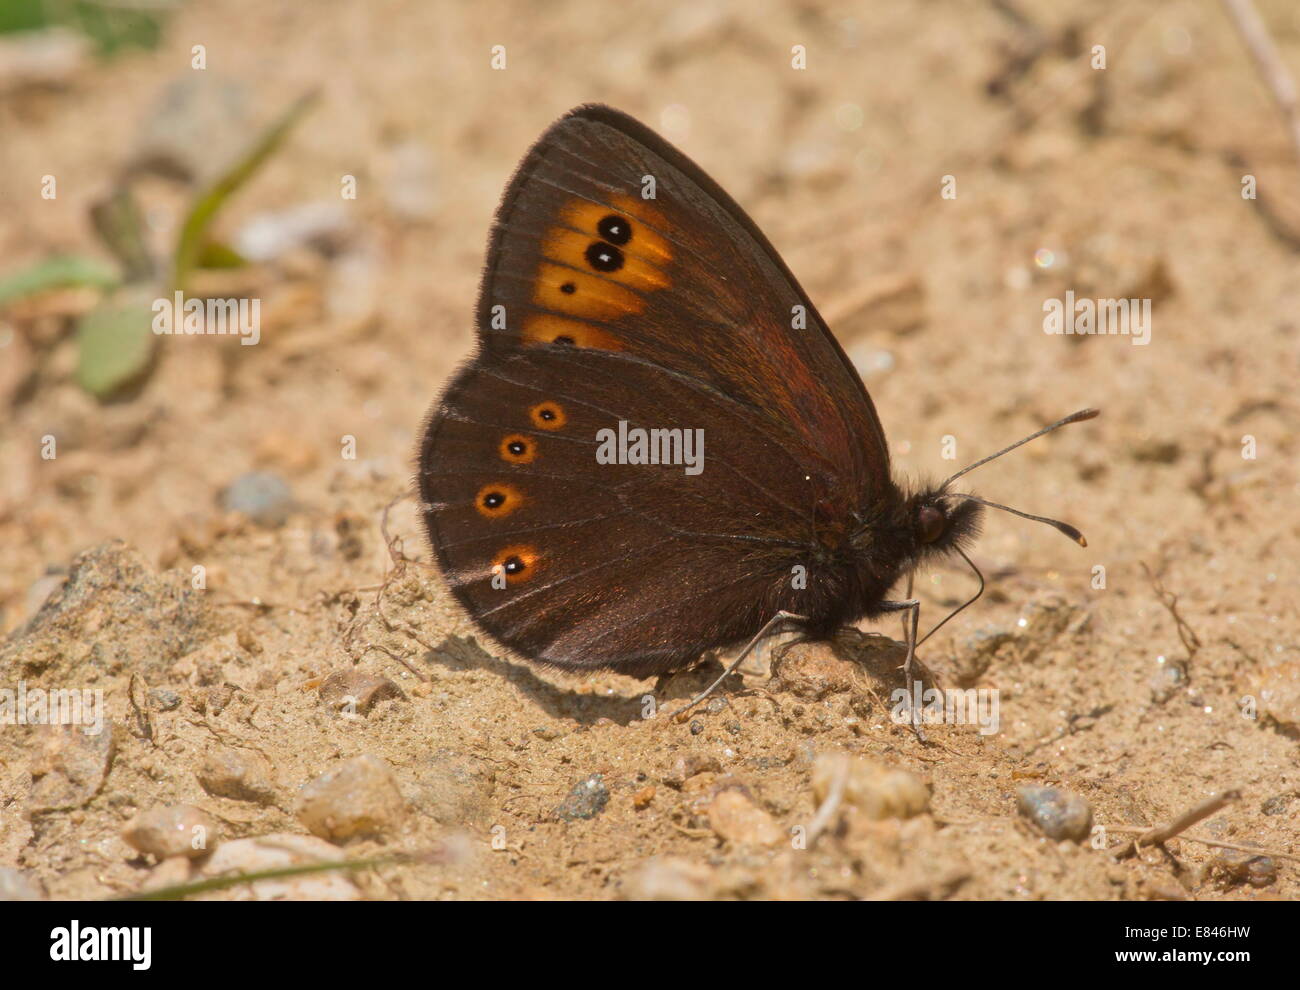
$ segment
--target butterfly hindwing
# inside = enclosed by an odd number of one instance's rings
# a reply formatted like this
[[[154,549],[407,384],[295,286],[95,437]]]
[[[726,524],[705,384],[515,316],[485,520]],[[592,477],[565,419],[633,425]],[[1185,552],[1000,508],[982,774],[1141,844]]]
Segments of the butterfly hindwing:
[[[425,437],[420,480],[426,521],[443,573],[469,613],[494,637],[531,658],[569,668],[615,664],[632,674],[676,668],[695,659],[705,647],[741,637],[779,602],[805,549],[793,538],[807,522],[808,507],[779,484],[799,469],[778,438],[752,433],[745,409],[725,397],[644,363],[552,346],[466,367],[447,391]],[[689,418],[648,452],[657,460],[683,463],[640,464],[598,463],[599,438],[654,430],[668,409],[689,410]]]

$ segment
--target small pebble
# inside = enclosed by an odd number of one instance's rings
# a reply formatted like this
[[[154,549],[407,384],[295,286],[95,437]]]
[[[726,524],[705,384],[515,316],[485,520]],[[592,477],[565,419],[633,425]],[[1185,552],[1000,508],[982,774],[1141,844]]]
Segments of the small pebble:
[[[238,478],[222,491],[220,501],[224,509],[241,513],[258,525],[270,527],[280,526],[286,521],[293,507],[292,493],[287,483],[275,473],[261,471],[246,473]]]
[[[150,698],[153,703],[153,707],[158,711],[171,711],[180,706],[182,699],[178,693],[170,689],[164,688],[155,688],[150,691]]]
[[[1153,702],[1157,704],[1163,704],[1171,699],[1179,691],[1187,687],[1188,681],[1186,669],[1182,663],[1176,662],[1167,662],[1159,667],[1148,683],[1150,688]]]
[[[850,691],[860,668],[850,660],[837,655],[833,644],[826,642],[801,642],[790,646],[782,655],[778,666],[781,689],[808,700],[818,700],[828,695]]]
[[[276,792],[271,780],[270,768],[265,758],[255,752],[223,747],[217,747],[208,753],[197,775],[200,784],[210,795],[263,805],[275,804]]]
[[[559,819],[569,821],[594,818],[604,810],[609,800],[609,792],[600,774],[594,774],[574,785],[567,796],[555,810],[555,814]]]
[[[1258,700],[1258,714],[1262,724],[1278,726],[1285,734],[1294,736],[1300,732],[1300,658],[1283,657],[1278,662],[1248,666],[1238,681],[1238,689],[1241,695],[1250,695]]]
[[[769,812],[760,807],[742,790],[732,788],[719,792],[710,803],[707,810],[710,827],[723,839],[738,845],[765,846],[776,846],[786,840],[786,835]]]
[[[206,711],[214,716],[221,714],[234,698],[235,694],[235,689],[232,685],[223,683],[208,688],[204,696]]]
[[[222,843],[202,868],[204,877],[260,872],[294,866],[341,861],[345,855],[343,850],[317,837],[288,833],[275,833],[254,838],[240,839]],[[283,878],[261,880],[203,897],[228,900],[348,901],[361,899],[361,893],[344,870],[319,872]]]
[[[1070,840],[1081,842],[1088,838],[1092,824],[1092,811],[1088,801],[1075,794],[1055,787],[1026,786],[1018,789],[1018,809],[1023,816],[1035,823],[1047,837],[1057,840]]]
[[[1285,814],[1295,795],[1288,793],[1282,793],[1274,796],[1264,801],[1261,805],[1260,811],[1266,815],[1274,815]]]
[[[29,798],[29,812],[36,814],[57,810],[70,810],[86,804],[99,792],[111,765],[114,753],[114,738],[113,723],[105,719],[97,733],[87,734],[81,725],[48,725],[36,727],[36,744],[32,747],[30,759],[31,790]]]
[[[844,778],[843,803],[859,810],[869,819],[912,818],[929,810],[930,788],[921,777],[907,770],[889,767],[864,758],[840,752],[827,752],[817,755],[812,770],[812,788],[818,805],[825,801],[838,779]]]
[[[667,856],[651,858],[628,873],[622,887],[623,896],[633,900],[674,901],[689,901],[710,899],[713,885],[713,870],[705,863],[691,861],[680,857]]]
[[[39,879],[27,872],[8,867],[0,867],[0,901],[36,901],[45,900],[47,895]]]
[[[663,775],[662,779],[668,786],[680,789],[686,781],[698,774],[707,772],[718,773],[722,770],[720,761],[712,755],[700,753],[689,753],[678,757]]]
[[[377,701],[391,699],[405,699],[405,695],[397,684],[388,678],[376,676],[353,668],[348,668],[330,673],[320,684],[319,693],[321,700],[335,710],[348,710],[354,713],[363,714],[369,711]]]
[[[297,818],[310,832],[323,838],[343,840],[359,837],[383,835],[394,831],[405,816],[407,808],[396,777],[387,762],[378,756],[367,754],[346,761],[326,772],[304,786],[300,792]]]
[[[191,861],[183,856],[176,856],[162,861],[150,871],[141,888],[143,892],[154,891],[183,884],[189,882],[191,871]]]
[[[187,805],[158,806],[139,813],[123,828],[122,834],[125,841],[139,852],[151,855],[160,861],[175,857],[195,858],[203,856],[215,847],[215,825],[211,818],[200,809]]]
[[[1225,850],[1218,853],[1210,866],[1212,873],[1224,880],[1231,886],[1244,883],[1256,888],[1268,886],[1276,881],[1278,870],[1276,861],[1265,855],[1239,850]]]
[[[652,785],[647,785],[634,793],[632,799],[633,808],[641,810],[649,806],[653,800],[657,789]]]

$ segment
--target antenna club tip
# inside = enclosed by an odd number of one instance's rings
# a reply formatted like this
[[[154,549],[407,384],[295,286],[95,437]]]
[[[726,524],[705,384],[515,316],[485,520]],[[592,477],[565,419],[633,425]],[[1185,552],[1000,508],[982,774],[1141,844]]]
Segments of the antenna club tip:
[[[1086,548],[1088,545],[1085,537],[1081,534],[1077,537],[1077,541],[1080,546]]]

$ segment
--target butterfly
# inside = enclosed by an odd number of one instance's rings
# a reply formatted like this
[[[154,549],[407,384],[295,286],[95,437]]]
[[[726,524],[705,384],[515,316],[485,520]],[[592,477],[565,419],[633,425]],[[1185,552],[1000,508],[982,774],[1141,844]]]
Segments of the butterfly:
[[[889,600],[888,592],[922,565],[965,551],[975,537],[986,504],[1049,523],[1083,544],[1074,527],[951,490],[952,481],[909,489],[894,479],[881,421],[856,370],[780,256],[746,213],[693,162],[641,123],[608,106],[584,104],[554,123],[528,151],[504,193],[492,227],[477,306],[477,354],[453,377],[427,418],[419,448],[417,482],[428,539],[451,590],[480,629],[529,660],[568,670],[609,669],[645,677],[691,666],[709,649],[748,642],[731,670],[762,637],[785,624],[822,639],[846,625],[896,612],[910,613],[909,667],[917,644],[917,599]],[[1020,441],[1097,414],[1085,409]]]

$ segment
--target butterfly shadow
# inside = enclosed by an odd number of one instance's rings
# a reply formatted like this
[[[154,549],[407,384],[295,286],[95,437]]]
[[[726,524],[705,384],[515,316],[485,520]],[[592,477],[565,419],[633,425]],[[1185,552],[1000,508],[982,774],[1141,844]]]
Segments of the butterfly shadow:
[[[643,719],[643,692],[631,697],[622,695],[609,696],[577,693],[572,686],[553,683],[539,676],[523,661],[512,661],[491,653],[473,637],[452,635],[436,648],[425,652],[425,663],[453,672],[484,670],[504,678],[548,714],[558,718],[572,719],[583,725],[592,725],[603,718],[624,726]]]

